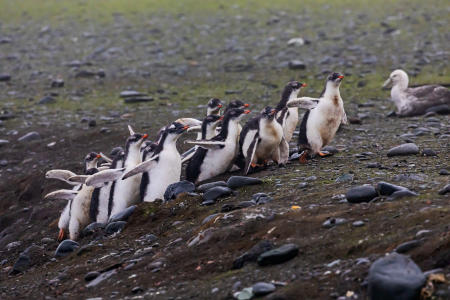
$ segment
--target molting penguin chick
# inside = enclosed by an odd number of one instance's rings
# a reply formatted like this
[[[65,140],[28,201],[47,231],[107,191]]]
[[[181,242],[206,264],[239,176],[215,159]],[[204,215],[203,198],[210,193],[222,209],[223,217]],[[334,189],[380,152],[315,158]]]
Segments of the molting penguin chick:
[[[267,106],[259,116],[255,117],[248,121],[241,132],[239,141],[240,147],[240,153],[238,161],[239,166],[244,168],[245,175],[249,173],[250,169],[260,165],[265,165],[270,158],[278,164],[280,161],[280,156],[279,147],[283,137],[283,129],[280,123],[275,120],[276,110],[269,106]]]
[[[227,106],[224,112],[224,115],[228,110],[237,108],[244,109],[249,107],[249,104],[242,102],[244,101],[238,100],[232,100]]]
[[[421,115],[429,111],[434,111],[438,113],[445,114],[450,113],[450,90],[445,87],[437,85],[425,85],[413,88],[408,88],[408,84],[409,80],[406,72],[399,69],[392,72],[389,77],[384,83],[383,87],[388,87],[392,84],[391,95],[391,99],[395,104],[397,109],[396,113],[401,117]]]
[[[343,101],[340,95],[339,87],[344,76],[338,73],[333,73],[327,77],[327,78],[324,90],[321,96],[318,100],[318,105],[304,114],[300,128],[299,139],[298,138],[299,152],[304,151],[300,157],[300,162],[305,163],[308,154],[326,156],[327,154],[320,152],[321,148],[329,144],[333,139],[341,123],[347,124],[347,121]]]
[[[211,99],[210,99],[207,105],[207,116],[212,115],[220,115],[220,110],[223,106],[223,104],[221,100],[217,98],[213,98]]]
[[[186,179],[192,182],[200,182],[208,179],[223,173],[230,169],[236,156],[238,150],[239,126],[239,122],[242,118],[242,117],[250,112],[249,110],[245,110],[238,108],[230,109],[225,113],[220,133],[211,139],[210,140],[190,141],[186,143],[195,144],[199,146],[191,160],[189,162],[186,169]]]
[[[140,197],[141,201],[152,202],[158,199],[163,199],[165,191],[170,184],[180,181],[181,171],[181,158],[176,146],[177,139],[190,127],[177,122],[175,122],[165,128],[160,140],[154,150],[153,155],[133,169],[124,174],[123,180],[127,180],[135,177],[139,174],[143,173],[140,183]]]

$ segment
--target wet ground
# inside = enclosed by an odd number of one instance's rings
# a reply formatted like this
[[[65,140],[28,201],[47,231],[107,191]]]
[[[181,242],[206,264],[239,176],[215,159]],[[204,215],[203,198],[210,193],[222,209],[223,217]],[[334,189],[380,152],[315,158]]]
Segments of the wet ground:
[[[269,299],[332,299],[353,292],[364,299],[367,293],[365,281],[370,263],[404,242],[419,238],[421,244],[407,252],[424,271],[443,267],[443,274],[450,274],[449,196],[437,192],[450,181],[442,170],[448,170],[450,126],[448,115],[397,119],[385,117],[393,108],[388,99],[389,93],[379,88],[392,69],[402,67],[412,75],[411,84],[449,83],[449,4],[439,0],[432,6],[422,1],[398,1],[388,6],[385,2],[345,1],[329,4],[324,1],[308,1],[300,5],[291,1],[252,4],[220,2],[202,5],[200,1],[188,1],[185,6],[136,1],[135,7],[121,5],[119,1],[111,1],[109,5],[78,1],[68,2],[50,1],[39,9],[33,1],[25,1],[21,7],[8,0],[0,5],[0,74],[11,77],[0,82],[0,139],[9,141],[0,143],[0,298],[58,297],[65,298],[109,298],[140,297],[160,299],[224,299],[258,281],[277,281],[277,290]],[[296,79],[308,84],[302,95],[318,96],[325,77],[331,70],[346,74],[341,90],[348,116],[359,119],[361,124],[343,126],[332,144],[341,151],[332,157],[311,160],[306,166],[293,161],[285,168],[272,167],[252,175],[263,179],[264,184],[238,189],[236,195],[222,199],[213,206],[203,207],[198,197],[183,197],[167,204],[140,204],[122,233],[111,237],[96,236],[80,239],[80,245],[89,247],[81,253],[54,260],[53,255],[58,243],[41,239],[57,237],[57,218],[65,203],[42,201],[42,195],[65,185],[45,180],[43,175],[48,169],[61,168],[81,172],[83,156],[91,151],[108,151],[126,140],[127,123],[155,138],[158,129],[180,116],[202,117],[206,100],[214,96],[224,100],[243,99],[255,111],[277,102],[282,88],[289,80]],[[300,247],[299,256],[285,263],[264,268],[250,262],[238,270],[231,269],[235,259],[263,239],[278,245],[294,243]],[[389,201],[383,197],[371,203],[350,204],[340,200],[350,187],[387,181],[409,188],[420,196]],[[43,247],[25,274],[9,276],[9,271],[21,252],[33,243]],[[416,143],[422,151],[431,148],[438,156],[386,157],[387,150],[406,141]],[[257,192],[269,193],[275,199],[266,204],[220,214],[222,206],[248,200]],[[143,103],[125,104],[119,93],[130,89],[145,93],[154,100]],[[88,287],[84,277],[90,271],[112,271],[111,277],[94,287]],[[345,218],[345,224],[329,228],[321,226],[329,218]],[[21,136],[35,130],[40,136],[32,141],[17,141]],[[201,232],[207,238],[201,243],[188,248],[188,243]],[[441,285],[434,296],[444,300],[448,285]],[[303,38],[304,45],[287,45],[291,38]],[[213,221],[202,225],[203,218],[215,213],[220,213]],[[157,236],[157,245],[141,237],[151,233]],[[426,236],[415,237],[420,230],[431,230]],[[352,226],[353,221],[364,221],[363,227]]]

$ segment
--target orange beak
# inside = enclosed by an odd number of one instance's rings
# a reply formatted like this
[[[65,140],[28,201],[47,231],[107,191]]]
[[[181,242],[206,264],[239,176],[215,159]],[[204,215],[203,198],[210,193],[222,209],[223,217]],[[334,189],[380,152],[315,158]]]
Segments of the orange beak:
[[[187,130],[189,127],[190,126],[186,125],[183,127],[183,130]]]
[[[303,84],[300,86],[305,87],[308,85],[306,83],[301,83]]]
[[[274,109],[272,109],[270,114],[272,115],[275,114],[276,110]]]
[[[341,75],[337,77],[340,79],[343,79],[344,77],[345,76]]]
[[[244,114],[248,114],[252,111],[249,110],[246,110],[245,109]]]
[[[249,107],[249,104],[246,103],[245,105],[244,103],[244,107]]]
[[[148,138],[148,134],[144,134],[142,138],[143,139],[144,139]]]
[[[222,108],[223,106],[224,105],[220,104],[219,103],[218,108]]]
[[[224,116],[220,116],[219,120],[223,120]]]
[[[101,158],[101,155],[99,154],[95,157],[97,158]]]

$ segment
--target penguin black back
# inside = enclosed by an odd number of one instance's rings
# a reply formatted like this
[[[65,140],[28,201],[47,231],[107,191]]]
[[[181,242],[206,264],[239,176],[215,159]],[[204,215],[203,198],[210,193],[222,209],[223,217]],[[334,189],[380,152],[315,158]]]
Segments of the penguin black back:
[[[310,112],[310,110],[307,110],[304,114],[300,127],[299,133],[298,144],[299,148],[299,152],[309,148],[309,144],[307,136],[307,125],[308,119]]]
[[[186,168],[186,179],[191,182],[195,182],[199,176],[200,172],[201,165],[208,151],[208,150],[204,148],[198,147],[192,158],[190,160]]]

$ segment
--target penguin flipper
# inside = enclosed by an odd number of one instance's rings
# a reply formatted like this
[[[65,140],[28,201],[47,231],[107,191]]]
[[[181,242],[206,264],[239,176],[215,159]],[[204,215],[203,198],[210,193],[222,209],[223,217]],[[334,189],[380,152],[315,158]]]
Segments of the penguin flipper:
[[[196,147],[193,147],[191,148],[182,154],[181,153],[181,157],[183,160],[187,157],[192,155],[191,154],[193,155],[195,153]]]
[[[102,158],[108,163],[112,163],[113,160],[104,154],[105,153],[100,152],[100,154],[101,158]]]
[[[249,173],[252,162],[256,152],[257,147],[260,141],[259,135],[256,135],[254,139],[250,145],[247,151],[247,154],[245,168],[245,175],[247,175]]]
[[[102,165],[103,166],[96,168],[99,170],[97,171],[102,171],[110,169],[110,165]]]
[[[77,194],[79,192],[77,191],[64,189],[60,189],[47,194],[44,197],[45,200],[53,200],[57,199],[66,200],[73,200]]]
[[[124,172],[125,168],[121,168],[119,169],[109,169],[101,171],[92,175],[87,178],[85,184],[88,186],[101,187],[105,182],[114,181],[120,178]]]
[[[342,121],[341,119],[341,124],[348,125],[349,123],[348,119],[346,115],[345,110],[343,112]]]
[[[134,168],[128,172],[123,175],[121,179],[124,180],[130,177],[138,174],[141,173],[149,171],[149,168],[150,170],[152,166],[159,157],[159,155],[156,155],[151,158],[139,164]]]
[[[182,123],[180,124],[186,125],[190,127],[196,126],[200,126],[202,125],[202,121],[198,120],[194,118],[180,118],[175,121],[175,122]]]
[[[184,143],[199,145],[197,146],[207,149],[218,149],[225,146],[225,142],[221,141],[203,140],[188,140]]]
[[[79,184],[84,184],[86,180],[89,176],[87,175],[75,175],[77,176],[73,176],[69,178],[68,179],[69,182],[73,182]]]
[[[196,148],[195,150],[195,147],[190,149],[194,149],[194,151],[193,151],[187,155],[183,158],[182,159],[182,163],[184,163],[188,161],[194,156]]]
[[[304,109],[311,109],[315,108],[318,104],[320,100],[318,98],[304,97],[299,97],[301,98],[294,99],[287,102],[287,107],[298,107]]]
[[[50,170],[46,172],[45,177],[48,179],[56,179],[67,182],[68,178],[75,176],[76,176],[76,174],[68,170],[56,169],[52,170]]]
[[[187,131],[188,132],[201,132],[201,126],[192,126],[188,128]]]

